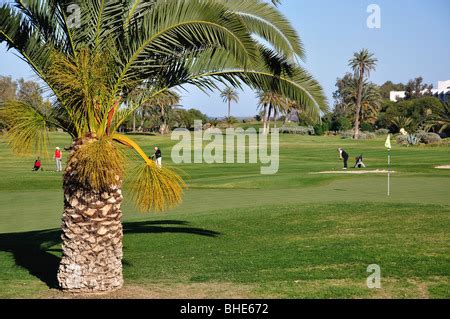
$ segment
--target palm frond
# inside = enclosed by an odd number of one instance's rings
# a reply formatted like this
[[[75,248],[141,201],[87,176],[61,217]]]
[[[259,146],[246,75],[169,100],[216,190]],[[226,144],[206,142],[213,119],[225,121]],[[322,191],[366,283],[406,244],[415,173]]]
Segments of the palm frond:
[[[122,55],[121,69],[117,81],[116,90],[124,86],[128,86],[128,80],[135,84],[136,75],[155,71],[155,66],[165,61],[160,58],[165,56],[170,57],[174,55],[183,55],[186,49],[208,47],[221,47],[225,49],[244,65],[257,54],[253,39],[239,17],[230,13],[225,6],[213,0],[169,0],[165,1],[157,1],[150,12],[143,19],[142,28],[133,33],[129,39],[130,43],[126,43]]]
[[[88,139],[84,141],[82,145],[77,147],[75,154],[71,158],[68,165],[75,173],[74,177],[80,185],[88,185],[93,189],[99,191],[109,190],[113,186],[118,185],[122,180],[124,172],[124,156],[119,148],[114,144],[112,139],[108,137],[102,137],[98,139]]]
[[[183,190],[185,186],[184,182],[180,176],[173,171],[166,168],[159,168],[154,164],[145,164],[137,168],[137,169],[133,174],[130,191],[131,196],[134,202],[141,212],[162,211],[175,207],[180,204],[182,200]]]
[[[429,130],[435,128],[441,133],[445,132],[449,127],[450,129],[450,101],[446,101],[442,103],[442,107],[441,108],[433,109],[430,110],[426,122],[426,129]]]
[[[92,52],[86,48],[79,51],[78,55],[74,58],[67,57],[56,52],[51,57],[52,66],[47,73],[47,80],[58,93],[60,102],[66,109],[71,121],[74,125],[77,131],[78,138],[89,132],[94,132],[99,136],[106,133],[106,124],[109,113],[112,108],[116,106],[114,98],[110,94],[109,73],[111,60],[107,52]]]
[[[239,83],[243,83],[258,91],[264,91],[277,93],[296,102],[303,107],[308,115],[316,121],[320,121],[321,113],[328,110],[327,100],[318,82],[305,70],[296,64],[291,64],[286,60],[276,54],[263,56],[258,60],[254,60],[251,66],[247,69],[233,68],[234,63],[225,52],[223,56],[216,52],[214,58],[208,53],[198,56],[189,67],[189,74],[192,74],[189,80],[191,83],[206,89],[216,87],[215,82],[239,87]]]
[[[0,104],[0,119],[7,125],[7,132],[5,136],[7,141],[14,153],[21,155],[28,155],[34,152],[35,153],[44,156],[48,155],[47,151],[48,141],[48,130],[51,120],[48,115],[43,113],[38,107],[32,104],[21,101],[6,101]]]
[[[126,136],[118,134],[114,134],[113,139],[119,143],[132,149],[145,161],[131,175],[129,179],[130,187],[130,194],[135,204],[142,212],[155,211],[163,211],[176,206],[181,202],[182,198],[183,190],[186,186],[182,178],[172,170],[168,169],[164,167],[160,168],[149,158],[136,142]]]
[[[258,0],[234,1],[221,0],[231,11],[242,19],[247,28],[250,33],[255,35],[266,41],[275,49],[289,59],[293,59],[297,56],[304,60],[306,56],[305,50],[300,38],[297,33],[290,23],[277,9],[265,2]]]

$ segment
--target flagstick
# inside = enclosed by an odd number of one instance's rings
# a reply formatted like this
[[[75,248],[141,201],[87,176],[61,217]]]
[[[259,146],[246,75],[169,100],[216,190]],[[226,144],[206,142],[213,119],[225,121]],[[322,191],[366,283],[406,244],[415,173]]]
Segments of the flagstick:
[[[388,151],[388,197],[390,197],[390,171],[391,161],[390,148]]]

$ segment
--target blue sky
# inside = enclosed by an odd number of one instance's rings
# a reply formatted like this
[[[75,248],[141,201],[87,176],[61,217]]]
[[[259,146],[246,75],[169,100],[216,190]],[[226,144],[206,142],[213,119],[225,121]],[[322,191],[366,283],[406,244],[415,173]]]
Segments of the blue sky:
[[[450,80],[450,1],[446,0],[293,0],[283,0],[281,10],[289,19],[298,31],[306,47],[307,57],[304,67],[310,71],[322,85],[331,105],[336,78],[348,71],[347,63],[355,51],[366,48],[375,54],[379,61],[377,70],[370,79],[379,85],[388,80],[395,82],[405,82],[419,75],[423,76],[425,81],[436,86],[438,80]],[[190,88],[189,94],[183,91],[183,105],[187,108],[197,108],[210,116],[221,117],[227,114],[227,107],[216,93],[209,96]],[[33,74],[27,65],[14,55],[11,51],[7,53],[4,45],[0,45],[0,74],[19,78],[34,79]],[[232,113],[236,116],[253,116],[256,112],[257,104],[254,92],[247,90],[241,93],[239,105],[233,105]],[[368,15],[367,8],[369,4],[377,4],[381,9],[381,29],[369,29],[366,23]]]

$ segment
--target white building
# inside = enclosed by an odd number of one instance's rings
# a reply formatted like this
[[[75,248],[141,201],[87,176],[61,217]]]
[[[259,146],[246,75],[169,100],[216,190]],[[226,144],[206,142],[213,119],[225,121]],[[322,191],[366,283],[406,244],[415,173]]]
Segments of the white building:
[[[390,94],[390,100],[394,102],[396,102],[400,99],[402,99],[406,98],[406,92],[404,91],[391,91]]]
[[[448,81],[439,81],[438,84],[438,88],[436,89],[432,89],[431,91],[432,95],[433,95],[442,99],[447,95],[450,95],[450,80],[446,80]],[[404,91],[391,91],[390,94],[390,100],[394,102],[396,102],[400,99],[402,99],[406,98],[406,92]],[[429,93],[428,90],[425,90],[420,93],[424,94]]]
[[[450,91],[450,80],[446,80],[448,81],[439,81],[438,84],[438,89],[437,89],[439,92],[443,92],[448,93],[446,92]]]

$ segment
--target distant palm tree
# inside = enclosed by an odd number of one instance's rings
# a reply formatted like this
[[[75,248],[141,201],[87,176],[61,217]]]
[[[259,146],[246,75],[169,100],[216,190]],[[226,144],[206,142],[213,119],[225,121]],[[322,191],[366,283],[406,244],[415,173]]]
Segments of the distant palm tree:
[[[394,117],[391,121],[391,124],[395,126],[398,130],[404,129],[408,129],[409,126],[413,123],[413,119],[409,117],[405,116],[396,116],[398,117]]]
[[[160,94],[150,97],[146,102],[146,103],[142,105],[142,108],[149,109],[157,114],[161,123],[159,130],[160,134],[165,134],[169,133],[169,124],[168,122],[170,110],[175,106],[177,106],[180,102],[181,98],[179,94],[172,90],[168,90]]]
[[[359,140],[360,130],[360,117],[361,113],[363,92],[365,79],[370,76],[370,72],[376,69],[377,60],[372,53],[369,53],[368,49],[364,49],[359,52],[355,53],[353,58],[349,61],[349,65],[353,70],[356,78],[358,82],[358,89],[356,101],[355,119],[354,128],[354,138]]]
[[[374,122],[378,116],[381,106],[382,99],[378,85],[364,81],[363,86],[361,98],[360,120],[368,122]],[[358,97],[360,85],[359,78],[353,77],[347,84],[343,91],[343,98],[345,103],[344,108],[350,110],[356,110],[358,101]]]
[[[221,93],[221,96],[224,102],[227,103],[228,103],[228,116],[226,117],[230,118],[231,116],[231,103],[233,102],[238,103],[239,101],[239,96],[236,90],[230,87],[226,87]]]
[[[439,129],[439,133],[443,133],[445,131],[450,128],[450,102],[446,101],[445,103],[442,103],[442,107],[441,109],[431,110],[429,112],[428,118],[426,124],[426,128],[429,130],[433,128],[435,128]]]
[[[277,114],[288,107],[288,103],[287,99],[280,95],[274,92],[268,91],[264,92],[260,90],[257,95],[259,102],[259,106],[263,112],[263,133],[267,135],[270,131],[270,121],[273,113]]]

